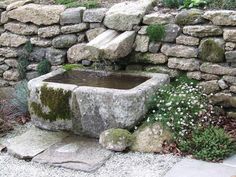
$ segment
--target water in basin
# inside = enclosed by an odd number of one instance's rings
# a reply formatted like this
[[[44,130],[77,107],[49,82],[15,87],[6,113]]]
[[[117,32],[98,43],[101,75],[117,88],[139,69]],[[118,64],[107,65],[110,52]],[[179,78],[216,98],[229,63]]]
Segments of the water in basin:
[[[131,89],[141,84],[151,78],[142,76],[137,76],[126,74],[113,73],[105,72],[99,72],[87,71],[71,70],[55,76],[45,80],[47,82],[63,83],[68,84],[74,84],[80,86],[102,87],[104,88],[123,89]]]

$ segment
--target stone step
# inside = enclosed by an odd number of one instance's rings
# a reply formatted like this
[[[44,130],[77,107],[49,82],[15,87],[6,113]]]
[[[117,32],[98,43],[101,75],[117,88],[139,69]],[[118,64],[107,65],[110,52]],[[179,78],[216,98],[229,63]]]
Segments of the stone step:
[[[23,134],[7,140],[1,144],[7,147],[7,151],[8,153],[21,159],[30,159],[42,152],[54,144],[61,141],[63,139],[68,136],[68,133],[62,132],[50,132],[33,127]]]
[[[114,30],[107,30],[88,43],[86,47],[90,52],[93,59],[97,59],[101,58],[104,59],[115,60],[127,56],[132,50],[133,45],[135,38],[136,35],[134,31],[128,31],[121,33],[118,32]]]
[[[110,151],[105,149],[100,146],[97,139],[86,138],[82,137],[74,136],[70,136],[60,142],[57,143],[42,153],[32,159],[32,161],[42,163],[48,164],[53,166],[62,167],[70,169],[83,171],[87,172],[91,172],[96,170],[99,168],[112,156],[113,152]]]

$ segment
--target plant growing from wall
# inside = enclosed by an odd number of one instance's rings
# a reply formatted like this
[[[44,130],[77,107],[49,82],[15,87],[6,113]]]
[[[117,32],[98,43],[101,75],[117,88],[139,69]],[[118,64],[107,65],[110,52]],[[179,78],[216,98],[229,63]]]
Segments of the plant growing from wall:
[[[98,7],[98,3],[97,0],[86,0],[82,2],[78,2],[77,0],[56,0],[56,3],[59,4],[65,5],[67,8],[78,7],[80,6],[85,7],[88,9],[92,8],[96,8]]]
[[[51,70],[51,63],[46,59],[42,60],[37,66],[37,71],[39,75],[43,75],[49,73]]]
[[[180,3],[179,0],[163,0],[162,2],[165,7],[172,8],[178,8]]]
[[[74,69],[83,68],[83,65],[75,64],[65,64],[64,66],[63,64],[63,69],[67,71],[73,70]]]
[[[161,41],[166,35],[165,27],[163,25],[159,24],[153,24],[148,26],[146,31],[148,36],[149,36],[150,41],[155,42]]]
[[[236,8],[236,0],[207,0],[208,4],[209,7],[215,9],[222,9],[235,10]]]
[[[207,4],[207,1],[205,0],[184,0],[184,4],[183,7],[185,8],[189,8],[203,6]]]

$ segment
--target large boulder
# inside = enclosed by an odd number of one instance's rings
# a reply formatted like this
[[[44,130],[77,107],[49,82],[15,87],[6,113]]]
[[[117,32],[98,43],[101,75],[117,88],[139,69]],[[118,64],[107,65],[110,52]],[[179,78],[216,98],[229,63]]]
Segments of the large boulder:
[[[232,10],[213,10],[211,11],[206,11],[203,16],[206,19],[210,20],[213,24],[217,25],[228,26],[236,26],[236,11]]]
[[[131,150],[141,152],[147,152],[158,153],[162,152],[163,148],[163,143],[167,141],[171,141],[172,137],[171,133],[167,130],[159,123],[155,123],[153,124],[144,126],[144,127],[141,126],[138,130],[134,132],[135,140],[132,146],[131,145]]]
[[[114,129],[109,129],[101,133],[100,137],[99,142],[104,148],[115,151],[123,151],[132,145],[133,141],[134,141],[134,137],[128,130],[122,129],[118,129],[112,128]]]
[[[198,9],[191,9],[187,10],[182,10],[180,13],[179,12],[175,18],[175,20],[176,24],[181,25],[192,25],[199,24],[204,22],[204,20],[201,16],[203,13],[203,11]]]
[[[65,6],[61,5],[46,5],[32,4],[28,4],[24,6],[22,6],[7,13],[8,17],[24,23],[31,22],[38,25],[49,25],[54,24],[59,22],[60,18],[60,14],[65,10]]]
[[[224,46],[225,48],[224,41],[224,40],[220,38],[209,38],[207,39],[203,39],[199,47],[199,58],[204,61],[207,61],[215,63],[218,62],[223,62],[225,57],[224,58],[225,53]]]
[[[182,45],[168,44],[164,44],[161,49],[161,52],[168,56],[178,57],[189,58],[196,58],[198,54],[198,49],[196,48]]]
[[[215,36],[219,36],[223,34],[223,30],[219,27],[214,25],[192,25],[194,26],[190,25],[192,26],[184,26],[183,29],[183,33],[191,36],[198,37],[202,37]]]
[[[109,28],[114,29],[119,31],[123,31],[132,30],[134,26],[139,24],[147,11],[151,7],[154,0],[138,0],[140,1],[136,1],[124,2],[116,4],[110,8],[106,14],[104,21],[105,26],[106,26]]]

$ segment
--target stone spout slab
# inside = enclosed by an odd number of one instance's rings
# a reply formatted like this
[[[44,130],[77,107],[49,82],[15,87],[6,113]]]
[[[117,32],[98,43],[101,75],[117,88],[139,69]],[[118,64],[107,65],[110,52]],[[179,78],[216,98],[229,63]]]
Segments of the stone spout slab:
[[[8,153],[13,155],[21,159],[30,159],[32,158],[46,149],[65,138],[68,134],[64,132],[51,132],[39,129],[34,127],[30,129],[25,133],[19,136],[17,136],[4,142],[3,145],[7,147]]]
[[[86,47],[90,52],[90,54],[91,58],[96,59],[102,58],[104,59],[115,60],[127,56],[132,50],[133,45],[135,38],[136,35],[134,31],[128,31],[121,33],[121,34],[114,30],[107,30],[88,43]]]
[[[34,163],[35,162],[44,163],[59,167],[63,167],[75,170],[79,170],[89,172],[96,170],[100,167],[110,158],[113,153],[113,152],[107,150],[103,148],[99,145],[98,140],[89,138],[79,137],[73,136],[67,138],[60,142],[52,146],[44,152],[33,158]]]

